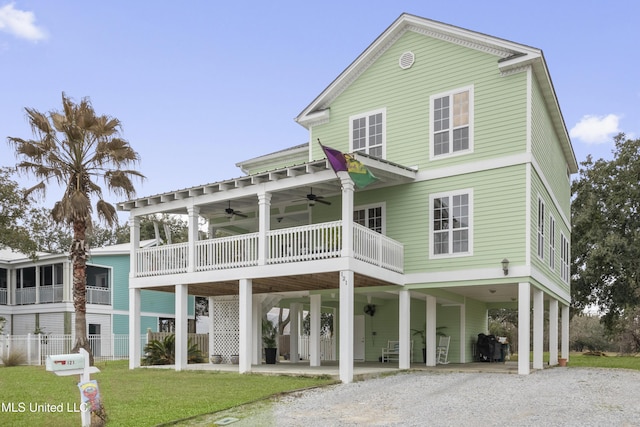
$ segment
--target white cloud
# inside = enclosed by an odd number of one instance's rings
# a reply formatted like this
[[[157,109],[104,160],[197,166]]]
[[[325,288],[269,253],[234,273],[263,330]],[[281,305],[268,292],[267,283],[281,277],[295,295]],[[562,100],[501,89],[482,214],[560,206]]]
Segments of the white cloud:
[[[0,7],[0,31],[4,31],[17,37],[33,41],[43,40],[47,38],[46,32],[42,29],[35,25],[35,16],[33,12],[15,9],[13,3]]]
[[[612,114],[604,116],[585,115],[569,132],[572,138],[577,138],[588,144],[599,144],[611,142],[614,135],[620,132],[618,126],[620,118],[618,115]]]

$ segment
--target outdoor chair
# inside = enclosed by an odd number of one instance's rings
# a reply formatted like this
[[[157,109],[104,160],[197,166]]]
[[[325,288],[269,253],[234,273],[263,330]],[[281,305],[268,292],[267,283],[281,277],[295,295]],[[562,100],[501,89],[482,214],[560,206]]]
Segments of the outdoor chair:
[[[449,364],[448,357],[448,352],[450,341],[451,336],[440,336],[438,345],[436,348],[436,364]]]

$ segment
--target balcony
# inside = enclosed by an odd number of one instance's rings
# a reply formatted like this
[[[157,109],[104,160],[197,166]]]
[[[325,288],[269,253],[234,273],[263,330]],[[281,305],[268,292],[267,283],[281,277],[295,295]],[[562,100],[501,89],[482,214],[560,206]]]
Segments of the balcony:
[[[0,288],[0,305],[7,305],[7,289],[5,288]]]
[[[342,221],[324,223],[267,231],[268,249],[265,264],[278,264],[319,260],[340,257],[342,253]],[[206,271],[246,267],[259,265],[259,233],[249,233],[241,235],[197,241],[195,245],[195,271]],[[385,236],[353,222],[353,256],[358,260],[399,273],[403,272],[404,256],[403,245]],[[188,272],[189,248],[188,242],[141,249],[135,253],[136,265],[135,277],[148,277],[184,273]]]

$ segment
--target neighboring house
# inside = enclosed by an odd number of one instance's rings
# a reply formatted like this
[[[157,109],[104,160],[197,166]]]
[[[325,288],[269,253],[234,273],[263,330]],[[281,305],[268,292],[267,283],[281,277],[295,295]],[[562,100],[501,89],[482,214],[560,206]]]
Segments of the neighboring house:
[[[10,335],[25,335],[40,332],[47,334],[75,334],[75,311],[73,305],[72,265],[67,255],[40,253],[35,261],[24,255],[3,248],[0,252],[0,316],[7,319],[3,333]],[[128,329],[130,244],[124,244],[91,249],[87,267],[87,333],[93,336],[109,336],[113,334],[129,334]],[[166,293],[148,292],[141,310],[141,328],[139,332],[143,333],[149,328],[153,331],[173,326],[174,320],[173,310],[175,305],[172,295]],[[141,241],[140,248],[147,248],[156,245],[156,240]],[[189,300],[189,316],[194,319],[194,298]]]
[[[568,357],[570,218],[570,175],[578,170],[575,157],[542,51],[531,47],[404,13],[297,116],[296,121],[309,130],[309,143],[237,164],[248,175],[124,202],[118,208],[131,213],[132,240],[138,239],[140,216],[160,213],[188,215],[190,228],[188,243],[141,249],[132,253],[130,288],[130,331],[140,330],[139,306],[146,300],[141,291],[147,288],[176,294],[176,369],[186,368],[187,295],[210,296],[212,326],[236,335],[222,346],[240,354],[239,372],[247,372],[260,361],[260,317],[273,306],[290,307],[294,319],[303,309],[311,312],[311,366],[319,366],[319,312],[335,311],[341,381],[352,382],[354,360],[376,361],[389,340],[399,341],[399,369],[408,368],[411,360],[420,361],[422,343],[410,331],[426,327],[426,365],[436,365],[436,330],[451,336],[448,360],[455,363],[471,363],[478,333],[487,333],[489,308],[518,308],[518,370],[522,375],[530,372],[529,350],[533,350],[533,369],[543,369],[544,311],[548,311],[550,364],[557,364],[559,346],[563,358]],[[335,174],[316,140],[329,147],[351,153],[379,179],[374,184],[358,190],[345,172]],[[198,241],[198,219],[208,220],[212,236],[228,236]],[[138,345],[130,345],[130,367],[139,366]],[[297,322],[292,322],[291,349],[297,349]]]

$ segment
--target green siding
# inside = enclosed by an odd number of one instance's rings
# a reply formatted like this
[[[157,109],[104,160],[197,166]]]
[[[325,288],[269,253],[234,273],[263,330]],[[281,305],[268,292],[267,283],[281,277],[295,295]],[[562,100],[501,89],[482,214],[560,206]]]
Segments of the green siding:
[[[568,166],[561,148],[558,136],[555,132],[539,86],[534,79],[532,91],[532,153],[550,187],[549,191],[558,202],[565,218],[570,218],[570,204],[571,196],[570,181],[568,175]]]
[[[531,234],[531,253],[532,265],[542,272],[554,283],[567,292],[569,292],[569,285],[562,280],[560,271],[561,263],[561,250],[560,246],[561,240],[561,232],[570,241],[570,231],[567,226],[562,220],[556,207],[552,202],[550,195],[543,183],[538,174],[534,171],[532,174],[532,187],[531,226],[530,230]],[[544,221],[545,227],[544,259],[540,259],[537,254],[538,234],[538,197],[544,201],[545,205],[545,214]],[[555,268],[551,270],[549,261],[550,251],[550,216],[554,217],[556,223],[555,244]]]
[[[324,144],[345,151],[349,150],[349,116],[386,107],[386,129],[387,159],[402,164],[418,167],[422,170],[490,159],[524,151],[526,146],[526,73],[519,73],[504,77],[498,72],[497,65],[498,58],[492,55],[411,32],[407,32],[338,97],[331,104],[331,119],[329,123],[316,126],[312,129],[311,140],[321,139]],[[475,119],[474,150],[473,154],[429,161],[429,96],[469,85],[474,87],[474,115]],[[398,56],[409,50],[416,54],[416,63],[409,70],[401,70],[398,65]],[[324,157],[317,146],[312,144],[313,158]]]

